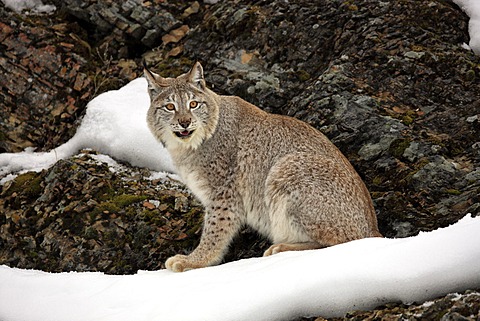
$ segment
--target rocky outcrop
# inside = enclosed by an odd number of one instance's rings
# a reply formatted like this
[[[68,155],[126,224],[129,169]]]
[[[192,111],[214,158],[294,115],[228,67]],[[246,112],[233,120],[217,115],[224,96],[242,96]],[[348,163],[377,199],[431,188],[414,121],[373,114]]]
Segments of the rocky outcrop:
[[[192,33],[185,47],[190,56],[207,62],[207,78],[219,89],[227,93],[239,95],[270,111],[297,117],[322,130],[347,156],[364,178],[373,195],[383,233],[389,237],[403,237],[450,224],[469,212],[477,215],[480,209],[478,170],[480,165],[480,123],[478,119],[480,112],[479,57],[461,45],[468,42],[467,19],[454,4],[447,2],[419,2],[410,1],[379,3],[375,1],[335,2],[317,2],[296,1],[263,3],[259,5],[240,3],[233,6],[229,3],[220,4]]]
[[[34,268],[49,271],[103,271],[116,274],[133,274],[139,269],[159,269],[168,257],[193,247],[201,230],[202,208],[185,189],[183,185],[170,178],[151,180],[143,178],[149,171],[119,166],[113,171],[90,151],[71,159],[58,161],[48,172],[24,174],[3,186],[0,203],[0,212],[5,213],[1,227],[0,250],[0,261],[4,264],[26,268]]]
[[[220,1],[211,3],[192,1],[54,1],[58,9],[52,16],[18,15],[0,6],[0,152],[14,152],[30,146],[48,150],[71,138],[89,100],[103,91],[120,86],[141,74],[141,59],[164,76],[175,76],[188,70],[196,59],[202,61],[208,82],[217,92],[238,95],[268,111],[297,117],[320,129],[344,152],[363,178],[372,194],[382,233],[388,237],[403,237],[445,226],[467,214],[478,215],[480,208],[480,58],[461,45],[468,42],[467,17],[449,0],[380,2],[372,0],[344,1]],[[83,155],[58,162],[52,169],[37,173],[26,173],[0,188],[0,264],[51,271],[104,271],[110,273],[133,273],[138,269],[158,269],[169,255],[191,250],[199,239],[202,208],[182,186],[173,180],[148,180],[149,170],[125,166],[113,173],[94,153],[85,151]],[[443,297],[430,304],[409,306],[394,304],[367,312],[351,312],[346,319],[431,317],[444,320],[478,317],[478,292]],[[249,231],[245,231],[234,241],[228,260],[261,255],[268,243]]]
[[[0,38],[1,42],[0,59],[0,99],[2,106],[0,110],[0,152],[18,152],[27,147],[37,147],[43,149],[52,149],[72,136],[88,101],[103,91],[121,86],[139,75],[131,70],[132,67],[116,59],[115,66],[104,47],[91,45],[88,40],[87,33],[76,21],[65,20],[60,16],[24,16],[8,11],[0,5]]]
[[[151,48],[159,44],[163,35],[168,32],[182,25],[181,21],[176,18],[167,10],[170,6],[162,1],[149,2],[145,3],[133,0],[122,1],[118,3],[114,2],[106,3],[102,1],[90,1],[86,4],[85,1],[71,0],[64,1],[58,0],[53,2],[60,8],[77,19],[87,24],[94,33],[92,36],[101,38],[108,34],[112,34],[112,40],[122,43],[140,44],[145,46]],[[130,50],[126,46],[124,50]]]
[[[440,320],[444,321],[451,320],[461,321],[474,320],[478,319],[480,308],[480,293],[476,291],[467,291],[460,294],[457,293],[448,295],[442,298],[426,302],[420,305],[389,304],[378,308],[373,311],[357,311],[349,313],[343,318],[330,319],[331,321],[344,320],[358,321],[363,320]],[[316,321],[322,321],[322,318],[317,318]]]

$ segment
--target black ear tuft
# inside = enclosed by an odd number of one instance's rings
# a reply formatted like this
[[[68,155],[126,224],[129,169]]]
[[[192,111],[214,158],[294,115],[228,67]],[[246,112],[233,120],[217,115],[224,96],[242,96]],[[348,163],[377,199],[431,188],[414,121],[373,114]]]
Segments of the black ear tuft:
[[[192,68],[189,73],[188,76],[189,81],[198,88],[203,91],[206,87],[206,83],[204,79],[203,70],[201,64],[197,61]]]
[[[159,86],[156,83],[155,74],[153,73],[145,66],[144,71],[144,76],[147,80],[149,93],[156,92],[159,90]]]
[[[146,65],[145,60],[143,60],[144,70],[144,75],[147,80],[148,84],[149,93],[150,95],[154,94],[158,94],[164,87],[168,87],[169,85],[167,80],[159,75],[149,70],[147,66]]]

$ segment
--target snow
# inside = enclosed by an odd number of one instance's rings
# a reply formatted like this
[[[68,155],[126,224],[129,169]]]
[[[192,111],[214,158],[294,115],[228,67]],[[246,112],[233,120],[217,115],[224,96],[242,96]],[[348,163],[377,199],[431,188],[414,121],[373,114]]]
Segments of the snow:
[[[151,272],[141,271],[134,275],[113,276],[95,272],[77,273],[48,273],[32,270],[23,270],[0,265],[0,320],[8,321],[33,320],[39,321],[72,320],[138,320],[290,320],[302,316],[321,316],[326,317],[343,316],[347,311],[369,309],[388,302],[423,302],[445,294],[480,287],[480,219],[467,216],[452,226],[405,239],[390,239],[374,238],[355,241],[320,250],[281,253],[269,257],[248,259],[212,267],[178,273],[163,270]]]
[[[476,54],[480,54],[480,0],[453,0],[453,2],[457,4],[470,18],[469,23],[469,31],[470,39],[469,46]]]
[[[41,0],[1,0],[6,7],[18,13],[20,13],[25,10],[30,10],[35,13],[44,13],[46,14],[51,13],[57,9],[54,5],[44,5]]]
[[[30,171],[40,171],[51,166],[57,161],[74,155],[82,149],[90,148],[119,160],[127,162],[135,166],[144,167],[157,171],[174,172],[174,167],[167,151],[152,135],[146,124],[146,115],[150,102],[147,90],[147,81],[143,78],[138,78],[118,90],[109,91],[98,96],[88,103],[85,116],[75,135],[66,143],[48,152],[35,153],[31,147],[20,153],[8,153],[0,154],[0,179],[0,184],[14,178],[16,173]]]

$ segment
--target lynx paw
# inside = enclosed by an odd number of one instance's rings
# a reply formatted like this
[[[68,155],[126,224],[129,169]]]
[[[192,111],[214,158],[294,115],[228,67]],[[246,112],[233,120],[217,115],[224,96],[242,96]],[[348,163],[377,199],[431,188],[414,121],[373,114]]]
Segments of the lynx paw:
[[[172,257],[171,257],[166,261],[165,265],[167,269],[172,271],[175,272],[182,272],[187,271],[192,269],[204,267],[206,265],[203,265],[199,262],[192,260],[189,256],[183,255],[176,255]]]
[[[285,248],[285,244],[281,243],[279,244],[275,244],[270,247],[264,252],[263,256],[268,256],[279,253],[284,251],[288,251],[289,250]]]
[[[270,248],[265,251],[263,256],[268,256],[282,252],[289,251],[296,251],[307,250],[318,249],[323,247],[325,247],[320,244],[315,242],[303,242],[299,243],[280,243],[272,245]]]

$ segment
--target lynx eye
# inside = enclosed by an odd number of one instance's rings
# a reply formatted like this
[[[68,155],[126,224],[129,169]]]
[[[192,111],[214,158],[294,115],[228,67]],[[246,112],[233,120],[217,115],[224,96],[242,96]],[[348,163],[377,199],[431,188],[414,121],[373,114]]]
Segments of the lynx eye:
[[[196,101],[190,101],[189,106],[191,109],[197,108],[199,105],[200,104]]]
[[[168,111],[174,111],[175,109],[175,105],[173,103],[169,103],[165,105],[164,108]]]

